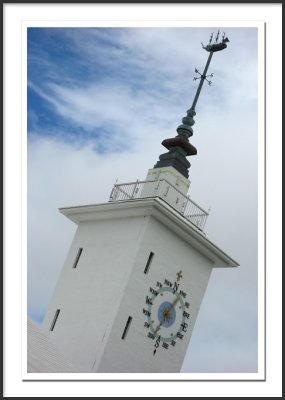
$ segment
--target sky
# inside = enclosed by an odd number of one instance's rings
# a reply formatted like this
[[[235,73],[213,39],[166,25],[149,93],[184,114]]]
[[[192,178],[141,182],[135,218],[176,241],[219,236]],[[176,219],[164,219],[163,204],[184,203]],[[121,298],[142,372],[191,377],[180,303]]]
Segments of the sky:
[[[163,139],[176,136],[176,129],[192,103],[198,83],[193,80],[196,68],[203,71],[208,54],[201,46],[217,28],[28,28],[28,151],[27,155],[28,225],[28,314],[37,324],[41,324],[77,226],[59,213],[58,208],[63,207],[107,202],[115,181],[124,182],[143,180],[165,150],[161,143]],[[230,41],[226,50],[214,54],[208,72],[213,74],[211,86],[204,84],[196,109],[194,133],[190,140],[199,153],[190,159],[190,197],[202,207],[211,210],[205,229],[206,236],[241,265],[237,268],[213,270],[200,310],[181,372],[257,373],[258,353],[258,300],[257,296],[258,262],[258,217],[257,213],[258,143],[258,89],[257,28],[242,28],[224,27],[221,32],[225,31]],[[259,273],[264,273],[260,264]]]

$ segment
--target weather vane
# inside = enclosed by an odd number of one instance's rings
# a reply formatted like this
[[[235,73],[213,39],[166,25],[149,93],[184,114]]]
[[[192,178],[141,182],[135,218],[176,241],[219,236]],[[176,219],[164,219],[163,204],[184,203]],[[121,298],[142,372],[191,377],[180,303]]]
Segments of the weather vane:
[[[187,116],[182,119],[182,125],[178,126],[177,130],[178,136],[182,136],[187,139],[193,135],[193,131],[192,127],[195,122],[193,118],[196,114],[195,109],[203,84],[205,80],[206,80],[210,86],[212,82],[206,78],[213,77],[213,74],[207,75],[207,72],[214,52],[220,51],[226,48],[228,44],[226,44],[229,40],[225,35],[225,33],[223,33],[221,41],[219,42],[220,31],[219,30],[215,38],[215,42],[213,44],[213,33],[211,34],[210,39],[208,45],[204,46],[202,42],[202,48],[210,53],[203,72],[202,75],[196,67],[194,72],[200,76],[193,77],[195,81],[200,79],[199,85],[196,92],[192,105],[187,112]]]
[[[195,81],[199,79],[200,80],[192,105],[188,111],[187,109],[187,114],[182,120],[182,124],[178,126],[177,131],[178,135],[173,138],[167,138],[162,141],[162,145],[170,151],[159,156],[159,161],[155,164],[154,168],[159,168],[167,166],[174,166],[184,177],[188,178],[190,163],[186,157],[196,155],[198,150],[190,143],[189,139],[193,134],[192,126],[195,124],[194,117],[196,115],[195,108],[205,79],[211,86],[211,81],[206,78],[213,77],[213,74],[207,75],[207,72],[214,52],[220,51],[226,48],[229,41],[224,32],[220,42],[219,39],[220,32],[218,31],[213,44],[213,33],[211,34],[209,42],[207,46],[202,45],[203,48],[210,53],[207,60],[206,65],[202,74],[195,67],[195,72],[199,75],[194,78]]]

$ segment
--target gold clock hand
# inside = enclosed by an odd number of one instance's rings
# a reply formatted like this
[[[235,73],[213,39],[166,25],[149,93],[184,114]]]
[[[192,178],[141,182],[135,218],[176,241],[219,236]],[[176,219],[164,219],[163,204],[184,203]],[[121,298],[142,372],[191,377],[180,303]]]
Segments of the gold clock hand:
[[[166,317],[169,317],[171,314],[171,310],[172,306],[174,309],[176,305],[179,300],[179,297],[177,296],[169,308],[167,308],[163,314],[163,318],[162,320],[156,328],[154,332],[155,333],[157,333],[161,326],[165,320],[170,319]]]
[[[154,333],[158,333],[157,332],[160,328],[162,324],[165,320],[166,319],[164,315],[162,320],[156,328]]]
[[[154,332],[154,333],[158,333],[157,332],[160,328],[163,322],[166,320],[165,315],[163,315],[163,319],[162,320],[156,328]]]
[[[172,305],[173,309],[177,303],[179,299],[179,297],[175,297],[177,298],[173,301]]]

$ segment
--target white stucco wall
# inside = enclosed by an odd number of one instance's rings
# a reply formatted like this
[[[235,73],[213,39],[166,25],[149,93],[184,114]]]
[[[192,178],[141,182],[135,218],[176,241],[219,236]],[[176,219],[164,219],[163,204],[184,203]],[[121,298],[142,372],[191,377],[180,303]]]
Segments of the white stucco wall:
[[[46,334],[74,363],[87,371],[91,370],[101,348],[103,338],[108,328],[112,323],[123,293],[126,280],[133,264],[138,248],[141,232],[144,226],[144,217],[136,217],[115,220],[84,222],[80,223],[65,263],[53,297],[44,320],[43,329]],[[49,330],[57,308],[60,312],[54,330]],[[79,248],[83,248],[77,267],[73,269],[73,263]]]
[[[135,259],[134,266],[127,285],[126,290],[109,336],[104,347],[104,353],[98,363],[93,367],[100,372],[179,372],[181,368],[202,299],[205,292],[212,268],[212,263],[198,252],[190,245],[181,239],[153,217],[149,217],[149,221]],[[157,281],[164,282],[164,278],[174,282],[176,278],[176,273],[182,269],[183,276],[180,285],[187,294],[187,300],[190,304],[189,312],[190,316],[188,329],[182,340],[176,339],[175,347],[170,346],[167,350],[160,347],[155,355],[153,355],[154,341],[147,337],[148,330],[144,327],[144,323],[147,319],[142,311],[146,306],[146,295],[151,295],[149,289],[155,286]],[[125,340],[120,339],[129,316],[133,317]],[[151,250],[154,254],[152,262],[147,275],[143,272]]]
[[[172,167],[163,167],[161,168],[153,168],[148,170],[148,174],[147,175],[146,180],[152,180],[165,179],[173,185],[186,196],[190,185],[190,181],[174,168]]]
[[[154,168],[149,170],[146,179],[147,182],[144,186],[140,197],[153,197],[158,196],[162,198],[169,204],[174,208],[180,212],[183,211],[186,204],[186,197],[191,182],[175,169],[172,167],[164,167],[162,168]]]
[[[61,209],[61,212],[79,225],[77,230],[52,299],[43,323],[43,330],[47,336],[74,365],[78,366],[80,372],[179,372],[184,358],[198,312],[213,266],[236,266],[235,262],[206,238],[201,232],[164,202],[158,199],[140,199],[138,200]],[[153,357],[153,343],[147,336],[147,329],[143,326],[146,319],[143,310],[150,286],[155,287],[157,280],[163,283],[165,278],[175,282],[176,273],[181,270],[183,274],[181,288],[188,294],[187,299],[190,304],[190,314],[189,327],[182,340],[177,340],[177,345],[167,350],[161,348]],[[150,253],[154,253],[153,261],[147,274],[143,272]],[[129,315],[132,319],[126,338],[121,339]],[[50,330],[55,313],[59,308],[60,312],[53,331]],[[83,249],[77,267],[73,267],[79,247]]]

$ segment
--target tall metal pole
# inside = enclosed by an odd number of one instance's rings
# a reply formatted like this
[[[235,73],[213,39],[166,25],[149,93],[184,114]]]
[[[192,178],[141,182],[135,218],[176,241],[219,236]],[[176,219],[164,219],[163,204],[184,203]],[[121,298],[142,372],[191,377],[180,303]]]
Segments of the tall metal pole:
[[[221,51],[227,47],[227,42],[229,42],[229,39],[225,37],[225,33],[223,34],[222,41],[218,43],[219,30],[216,37],[216,43],[212,44],[212,40],[213,34],[212,34],[208,45],[206,46],[202,45],[203,49],[204,49],[210,53],[207,60],[204,70],[203,75],[195,68],[195,72],[199,74],[199,76],[194,78],[194,80],[200,79],[199,85],[196,92],[191,108],[187,112],[187,116],[182,119],[182,124],[178,126],[177,130],[178,134],[178,137],[184,137],[187,141],[189,137],[193,135],[193,131],[192,127],[195,122],[193,118],[196,114],[195,109],[197,102],[201,92],[204,81],[206,80],[210,86],[212,82],[207,79],[208,77],[212,77],[214,74],[206,75],[214,52]]]
[[[179,172],[186,178],[188,178],[189,174],[190,163],[186,157],[196,155],[198,150],[189,142],[189,137],[193,136],[193,131],[192,127],[195,122],[193,117],[196,115],[195,108],[205,80],[211,85],[211,81],[206,78],[214,76],[212,75],[214,74],[206,75],[214,52],[222,50],[227,47],[226,42],[229,42],[228,38],[225,38],[225,34],[223,34],[222,41],[218,43],[219,35],[219,30],[214,44],[212,44],[212,40],[213,34],[211,35],[209,43],[206,47],[202,44],[203,49],[210,53],[207,60],[204,70],[202,75],[196,68],[195,71],[199,76],[194,77],[194,80],[201,79],[198,86],[191,108],[187,111],[187,115],[182,120],[182,124],[177,127],[177,131],[178,135],[172,138],[165,139],[162,141],[162,145],[169,150],[168,153],[161,154],[159,157],[159,161],[154,165],[154,168],[174,167]]]
[[[206,78],[207,71],[211,61],[213,55],[213,51],[211,51],[208,58],[203,74],[201,75],[201,79],[198,87],[191,107],[192,110],[195,110],[196,105],[202,88],[204,81]]]

